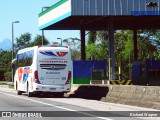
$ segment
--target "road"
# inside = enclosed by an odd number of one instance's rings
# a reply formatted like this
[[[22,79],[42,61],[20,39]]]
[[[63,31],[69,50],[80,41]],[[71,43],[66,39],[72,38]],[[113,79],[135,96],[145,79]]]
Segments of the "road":
[[[0,120],[5,120],[9,119],[16,120],[21,119],[19,120],[26,119],[28,120],[27,116],[34,120],[36,119],[39,120],[53,120],[53,116],[55,120],[63,120],[61,119],[70,120],[121,120],[125,120],[123,119],[129,120],[146,119],[151,120],[151,119],[155,120],[159,118],[155,117],[138,117],[136,116],[139,115],[146,114],[150,113],[149,111],[155,111],[157,110],[131,106],[118,104],[101,102],[102,101],[90,100],[83,99],[77,98],[70,98],[66,97],[62,98],[50,98],[42,96],[40,97],[32,97],[28,98],[26,94],[25,94],[18,96],[14,90],[4,87],[0,87],[0,114],[4,116],[0,118]],[[126,116],[133,115],[137,117],[135,117],[123,117],[125,116],[128,115]],[[9,115],[11,111],[12,118],[7,117],[5,116],[10,116]],[[34,116],[39,118],[33,118]],[[155,113],[156,112],[152,112],[151,113]]]

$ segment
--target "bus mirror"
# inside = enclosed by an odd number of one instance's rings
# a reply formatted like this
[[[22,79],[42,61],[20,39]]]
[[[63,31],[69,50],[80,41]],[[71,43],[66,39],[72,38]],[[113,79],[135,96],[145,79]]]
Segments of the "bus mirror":
[[[16,67],[16,61],[18,60],[14,59],[13,59],[11,63],[12,70],[13,69]]]

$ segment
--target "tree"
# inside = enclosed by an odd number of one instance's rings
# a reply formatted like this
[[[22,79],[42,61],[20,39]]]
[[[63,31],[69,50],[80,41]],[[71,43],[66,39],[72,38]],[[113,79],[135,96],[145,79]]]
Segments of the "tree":
[[[11,58],[12,52],[10,51],[4,51],[2,50],[0,54],[1,55],[0,60],[0,71],[2,71],[6,74],[4,75],[7,76],[10,81],[11,79],[12,74],[11,71]]]
[[[31,41],[31,34],[29,33],[23,33],[25,34],[20,34],[22,35],[18,38],[16,38],[16,46],[15,44],[16,50],[22,49],[28,47]]]
[[[65,39],[62,41],[64,45],[66,45],[70,47],[71,51],[71,58],[74,60],[79,60],[81,57],[80,52],[81,54],[80,49],[80,39],[76,38],[67,38],[69,39]]]
[[[76,38],[67,38],[69,39],[64,39],[62,42],[67,45],[70,46],[71,49],[74,50],[72,49],[80,50],[80,39]]]
[[[17,51],[24,48],[29,47],[36,46],[37,45],[41,45],[42,43],[42,36],[41,35],[37,35],[34,39],[35,40],[31,41],[31,34],[29,33],[25,33],[23,34],[18,38],[16,38],[16,42],[15,46]],[[44,42],[43,40],[44,45],[48,45],[49,43],[49,42],[44,36]]]
[[[51,44],[56,45],[60,45],[60,43],[58,42],[54,42]]]
[[[92,56],[92,59],[97,60],[107,60],[108,58],[108,38],[107,40],[108,33],[105,31],[91,31],[90,33],[89,31],[88,39],[88,43],[86,47],[86,55],[87,59],[90,59]]]
[[[42,45],[42,35],[38,35],[34,38],[33,42],[31,42],[29,46],[31,46]],[[44,37],[43,45],[44,43],[44,45],[48,45],[49,43],[49,41]]]
[[[159,40],[160,34],[159,36],[160,31],[158,30],[139,30],[138,33],[138,58],[141,60],[145,59],[149,59],[153,57],[158,58],[158,57],[157,53],[159,52],[160,44],[159,45],[160,38]]]
[[[90,44],[95,43],[96,39],[96,31],[90,31],[88,37],[88,44]]]
[[[31,34],[29,33],[25,33],[20,36],[21,37],[16,38],[16,42],[15,46],[16,50],[19,50],[24,48],[33,46],[37,45],[41,45],[42,37],[41,35],[37,35],[33,41],[32,43],[31,40]],[[1,57],[0,58],[0,71],[4,71],[5,74],[8,78],[9,80],[13,79],[10,77],[12,77],[11,66],[11,61],[12,51],[5,51],[1,50],[0,53]],[[49,44],[48,40],[45,37],[44,40],[44,44]]]
[[[72,50],[71,51],[71,59],[74,60],[80,60],[81,59],[81,55],[79,51],[75,49],[74,49]]]
[[[108,45],[106,43],[108,42],[104,41],[103,42],[99,44],[95,44],[91,43],[93,44],[88,44],[86,48],[86,58],[89,59],[91,58],[95,60],[107,60],[108,58],[108,48],[106,46]]]
[[[118,67],[120,64],[121,63],[122,68],[122,72],[124,75],[124,76],[128,78],[129,72],[127,71],[131,68],[131,64],[133,60],[133,31],[129,30],[116,30],[118,31],[114,31],[114,35],[115,39],[114,43],[115,60],[116,66],[116,71],[118,71]],[[147,59],[153,57],[160,58],[160,34],[160,30],[139,30],[138,33],[138,56],[139,60],[142,60]],[[96,34],[96,38],[95,42],[88,42],[87,47],[87,58],[89,58],[89,56],[95,56],[93,57],[97,60],[106,59],[108,58],[108,51],[109,45],[108,36],[108,32],[104,31],[97,31]],[[88,33],[90,34],[90,35],[89,39],[93,39],[95,38],[95,34]],[[93,41],[92,40],[88,40],[91,41]]]

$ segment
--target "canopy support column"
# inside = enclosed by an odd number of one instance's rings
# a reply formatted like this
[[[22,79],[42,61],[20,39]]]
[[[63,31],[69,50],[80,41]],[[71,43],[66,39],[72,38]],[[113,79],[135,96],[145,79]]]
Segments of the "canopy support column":
[[[86,56],[85,45],[85,30],[83,29],[80,30],[81,38],[81,60],[86,60]]]
[[[138,57],[137,53],[138,55],[137,42],[137,30],[135,28],[133,31],[133,38],[134,42],[133,40],[134,44],[134,61],[137,61]]]
[[[115,78],[115,61],[114,46],[114,32],[113,19],[114,18],[110,17],[108,23],[108,29],[109,43],[109,80],[114,80]]]

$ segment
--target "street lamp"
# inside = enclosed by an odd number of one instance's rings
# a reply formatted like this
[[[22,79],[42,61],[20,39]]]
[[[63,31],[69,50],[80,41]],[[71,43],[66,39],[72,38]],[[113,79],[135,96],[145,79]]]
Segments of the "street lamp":
[[[42,30],[42,46],[44,43],[44,30]],[[43,13],[44,9],[50,8],[47,6],[43,7],[42,6],[42,11]]]
[[[14,23],[19,23],[19,21],[15,21],[13,22],[12,23],[12,61],[14,58]],[[12,68],[12,81],[13,83],[14,75],[13,77],[14,73],[14,70]]]
[[[62,45],[62,38],[56,38],[59,39],[61,40],[61,47]]]
[[[12,61],[14,57],[14,23],[19,23],[19,21],[16,21],[12,22]]]

